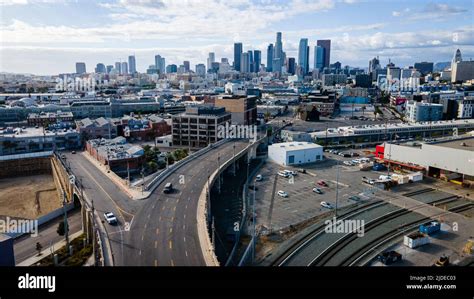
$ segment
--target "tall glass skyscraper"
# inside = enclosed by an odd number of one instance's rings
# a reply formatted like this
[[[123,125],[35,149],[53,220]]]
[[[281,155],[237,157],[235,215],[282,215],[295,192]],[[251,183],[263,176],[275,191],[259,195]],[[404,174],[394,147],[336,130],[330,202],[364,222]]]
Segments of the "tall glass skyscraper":
[[[323,47],[319,46],[315,46],[314,51],[314,68],[319,70],[320,71],[324,68],[324,64],[325,50]]]
[[[234,43],[234,68],[235,70],[240,72],[241,70],[241,59],[243,50],[243,46],[242,43]]]
[[[324,48],[324,64],[323,68],[325,67],[329,67],[330,65],[330,56],[331,40],[318,40],[317,42],[317,46],[322,46],[320,47]]]
[[[155,67],[159,72],[160,74],[164,74],[166,69],[165,66],[165,58],[160,56],[161,55],[156,55],[155,58]]]
[[[249,53],[247,52],[241,54],[240,71],[240,72],[245,73],[249,72],[250,68],[249,63],[250,62]]]
[[[273,60],[273,64],[272,69],[273,67],[273,72],[281,72],[283,65],[283,53],[282,38],[282,34],[281,32],[277,32],[276,39],[276,41],[274,49]]]
[[[254,72],[254,64],[253,51],[250,50],[246,53],[248,53],[248,72]]]
[[[136,73],[136,62],[135,57],[134,55],[130,55],[129,57],[128,55],[128,65],[130,74],[132,74]]]
[[[124,75],[128,74],[128,63],[126,62],[122,62],[121,65],[121,74],[125,74]]]
[[[273,58],[274,48],[273,44],[269,44],[269,46],[267,48],[267,61],[266,68],[267,72],[272,72],[273,70],[272,65],[273,67]]]
[[[304,75],[306,75],[309,71],[309,52],[308,39],[303,37],[300,41],[299,45],[298,62],[298,63],[301,68],[303,76]]]
[[[258,73],[260,69],[261,61],[261,51],[259,50],[254,50],[254,54],[253,57],[254,61],[254,65],[253,70]]]

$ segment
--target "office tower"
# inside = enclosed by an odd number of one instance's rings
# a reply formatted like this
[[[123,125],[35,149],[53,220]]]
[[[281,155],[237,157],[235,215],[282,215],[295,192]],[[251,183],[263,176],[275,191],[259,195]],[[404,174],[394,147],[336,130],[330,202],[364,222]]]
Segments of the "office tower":
[[[330,56],[331,40],[318,40],[317,42],[317,46],[322,46],[320,47],[324,48],[324,64],[323,68],[325,67],[329,67],[330,63]]]
[[[86,73],[86,64],[83,62],[76,62],[76,73],[78,74],[82,74]]]
[[[213,73],[217,73],[220,69],[220,63],[218,62],[213,62],[211,65],[211,67],[210,72]]]
[[[120,74],[122,73],[121,68],[121,63],[119,62],[115,62],[115,68],[116,74]]]
[[[254,50],[254,56],[253,54],[254,64],[254,68],[253,66],[254,72],[258,73],[260,71],[261,59],[261,51],[259,50]]]
[[[103,63],[99,63],[96,65],[95,72],[96,73],[106,73],[106,68],[104,64]]]
[[[433,72],[433,62],[420,62],[414,64],[414,68],[417,70],[424,76],[428,74]]]
[[[293,75],[295,75],[296,69],[296,63],[295,58],[291,57],[289,58],[288,59],[288,73],[289,73]]]
[[[173,64],[171,64],[167,66],[166,69],[166,73],[176,73],[177,71],[177,65]]]
[[[122,74],[126,75],[127,73],[128,75],[128,63],[126,62],[122,62],[121,65],[121,70]]]
[[[281,72],[283,66],[284,58],[282,42],[282,36],[281,32],[277,32],[276,40],[274,48],[273,58],[273,62],[272,69],[273,67],[273,72]]]
[[[158,71],[160,74],[164,74],[166,69],[165,66],[165,58],[160,56],[161,55],[155,55],[155,67]]]
[[[228,58],[221,58],[221,63],[227,63],[228,65]]]
[[[273,44],[269,44],[269,46],[267,48],[267,61],[266,68],[267,72],[272,72],[273,70],[272,65],[273,67],[273,56],[274,48]]]
[[[306,38],[302,38],[301,40],[300,38],[299,48],[298,59],[298,63],[301,67],[302,71],[302,74],[305,75],[309,72],[309,52],[308,39]]]
[[[130,55],[129,57],[128,55],[128,62],[129,70],[130,74],[132,74],[136,73],[136,60],[134,55]]]
[[[210,69],[212,67],[212,63],[215,62],[215,54],[214,52],[210,52],[208,57],[207,60],[207,69]]]
[[[240,68],[240,72],[245,73],[249,72],[249,56],[248,52],[244,52],[246,53],[242,53],[241,57]]]
[[[378,55],[377,57],[375,57],[371,60],[369,62],[369,70],[368,68],[369,73],[371,73],[375,71],[375,70],[380,68],[380,66],[381,68],[380,63]]]
[[[462,57],[461,54],[460,49],[456,49],[458,50],[456,51],[452,60],[452,65],[453,65],[458,62],[461,62],[462,61]]]
[[[253,53],[250,49],[247,53],[248,53],[248,72],[254,72],[254,62]]]
[[[114,66],[112,65],[107,65],[106,69],[107,73],[109,73],[113,70]]]
[[[206,72],[206,66],[203,64],[197,64],[195,67],[195,71],[197,75],[201,76],[205,76]]]
[[[234,43],[234,68],[235,70],[240,72],[241,70],[241,59],[243,51],[243,47],[242,43]]]
[[[314,49],[314,69],[320,70],[321,72],[324,67],[324,54],[325,50],[323,47],[319,46],[315,46]]]
[[[184,65],[185,72],[189,72],[190,70],[190,62],[188,61],[183,61],[183,65]]]

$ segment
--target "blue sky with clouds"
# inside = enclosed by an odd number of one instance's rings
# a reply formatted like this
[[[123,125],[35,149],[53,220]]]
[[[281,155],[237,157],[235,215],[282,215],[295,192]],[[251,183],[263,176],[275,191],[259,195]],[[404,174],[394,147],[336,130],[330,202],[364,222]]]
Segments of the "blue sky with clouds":
[[[308,38],[311,46],[310,61],[312,66],[313,48],[317,39],[332,39],[331,62],[339,61],[344,65],[366,67],[370,58],[379,55],[383,63],[387,64],[389,57],[396,65],[405,66],[411,65],[416,61],[449,61],[457,48],[461,49],[464,59],[474,58],[474,2],[470,0],[449,1],[367,0],[196,0],[118,0],[114,1],[74,0],[0,0],[0,71],[51,74],[74,71],[75,61],[85,61],[90,72],[98,62],[109,64],[126,59],[128,55],[136,53],[138,71],[143,71],[154,62],[154,54],[160,54],[166,58],[166,63],[181,64],[183,60],[190,60],[192,65],[206,62],[207,52],[214,51],[217,58],[226,57],[233,59],[233,42],[244,42],[244,50],[261,49],[265,61],[267,45],[275,40],[275,33],[280,30],[283,34],[284,49],[289,57],[297,57],[297,50],[300,37]]]

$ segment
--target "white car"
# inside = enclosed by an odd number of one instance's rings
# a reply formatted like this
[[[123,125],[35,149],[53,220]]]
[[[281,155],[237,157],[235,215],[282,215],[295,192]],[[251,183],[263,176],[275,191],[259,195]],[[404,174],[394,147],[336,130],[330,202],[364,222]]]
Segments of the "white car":
[[[276,193],[281,197],[287,198],[288,197],[288,193],[287,193],[284,191],[280,190]]]
[[[256,177],[256,181],[262,181],[263,179],[262,175],[258,174]]]
[[[349,161],[344,161],[343,164],[349,166],[353,166],[354,165],[353,162]]]
[[[289,175],[295,176],[298,174],[296,173],[298,172],[289,170],[285,170],[283,171]]]
[[[313,188],[312,191],[319,194],[323,194],[322,190],[318,188]]]
[[[290,175],[284,171],[280,171],[279,170],[278,175],[286,178]]]
[[[111,212],[105,212],[104,215],[105,220],[110,224],[117,224],[117,219],[113,213]]]
[[[333,208],[331,204],[327,202],[323,201],[319,204],[323,207],[326,208],[331,209]]]

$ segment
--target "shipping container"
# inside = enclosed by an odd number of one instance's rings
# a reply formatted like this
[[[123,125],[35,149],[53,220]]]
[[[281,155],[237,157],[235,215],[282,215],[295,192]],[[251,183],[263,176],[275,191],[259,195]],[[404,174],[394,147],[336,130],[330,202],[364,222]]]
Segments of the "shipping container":
[[[429,243],[429,239],[428,235],[418,232],[417,232],[407,235],[404,236],[404,245],[410,248],[416,248],[418,247]]]
[[[419,230],[420,233],[428,234],[429,235],[436,232],[440,231],[440,227],[441,227],[440,223],[437,221],[433,221],[428,223],[420,225]]]

